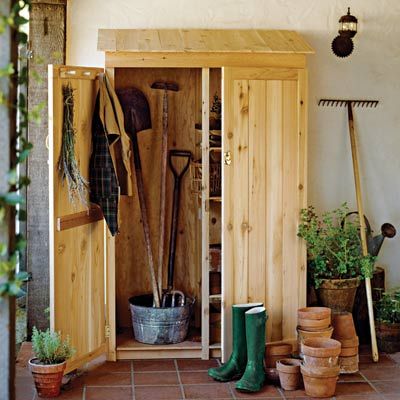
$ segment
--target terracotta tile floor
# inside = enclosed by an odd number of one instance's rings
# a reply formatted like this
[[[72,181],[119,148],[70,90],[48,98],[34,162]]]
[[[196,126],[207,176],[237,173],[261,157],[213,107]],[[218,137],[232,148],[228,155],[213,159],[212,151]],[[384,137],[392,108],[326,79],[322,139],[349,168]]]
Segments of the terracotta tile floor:
[[[88,369],[73,377],[63,387],[59,400],[133,400],[216,399],[308,399],[303,390],[288,392],[272,385],[266,385],[262,391],[256,394],[249,394],[237,392],[233,383],[217,383],[207,376],[207,368],[220,364],[218,360],[169,360],[123,361],[112,363],[99,359],[92,363]],[[360,372],[352,375],[341,375],[334,399],[341,400],[400,400],[400,353],[390,356],[381,354],[379,364],[372,363],[369,355],[368,348],[360,348]],[[29,344],[24,344],[21,349],[17,363],[17,400],[38,400],[30,374],[26,367],[31,351]]]

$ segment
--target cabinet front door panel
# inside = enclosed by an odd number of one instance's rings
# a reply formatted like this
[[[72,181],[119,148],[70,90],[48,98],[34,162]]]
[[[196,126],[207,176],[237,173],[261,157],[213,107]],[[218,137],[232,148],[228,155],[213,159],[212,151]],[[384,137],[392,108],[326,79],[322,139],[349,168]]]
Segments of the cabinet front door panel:
[[[74,107],[75,153],[82,176],[88,181],[89,177],[89,163],[91,151],[91,131],[92,117],[97,89],[97,77],[98,69],[60,66],[49,66],[49,157],[50,171],[49,175],[50,201],[50,314],[51,328],[62,333],[64,337],[69,336],[72,346],[76,349],[76,353],[68,363],[67,370],[69,371],[81,366],[91,359],[106,351],[105,324],[105,230],[103,220],[80,225],[79,219],[84,216],[88,208],[77,199],[73,205],[69,199],[67,183],[61,180],[58,166],[62,143],[63,109],[62,87],[69,82],[73,89]],[[61,223],[68,220],[67,226]]]
[[[223,263],[223,282],[224,312],[223,316],[224,358],[229,356],[231,345],[231,304],[263,301],[268,311],[267,342],[295,338],[297,308],[305,304],[305,257],[304,246],[296,236],[300,209],[305,206],[305,155],[306,149],[304,71],[293,69],[241,68],[223,68],[223,149],[225,157],[230,157],[231,162],[225,162],[223,170]]]

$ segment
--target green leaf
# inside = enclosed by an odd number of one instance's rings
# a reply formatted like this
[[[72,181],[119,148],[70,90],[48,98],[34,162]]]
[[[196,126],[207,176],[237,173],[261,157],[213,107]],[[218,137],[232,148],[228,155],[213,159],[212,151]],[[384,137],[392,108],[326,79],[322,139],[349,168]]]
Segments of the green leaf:
[[[20,15],[17,15],[14,19],[14,23],[19,26],[22,25],[23,25],[29,22],[29,20]]]
[[[18,179],[18,175],[16,169],[11,169],[7,174],[7,180],[9,185],[14,185],[16,184]]]
[[[26,221],[27,219],[27,214],[26,210],[22,209],[19,209],[17,213],[18,220],[21,221]]]
[[[12,63],[9,63],[6,67],[0,68],[0,78],[7,77],[15,73],[14,67]]]
[[[17,161],[17,163],[21,163],[25,161],[29,155],[30,151],[30,150],[27,149],[22,151],[18,154]]]
[[[11,205],[15,205],[23,203],[25,201],[23,196],[17,192],[9,192],[2,196],[4,201],[8,204]]]
[[[21,271],[17,273],[15,277],[20,281],[26,282],[29,278],[29,276],[28,272],[24,271]]]
[[[26,44],[28,41],[28,35],[26,33],[22,32],[18,32],[17,35],[17,41],[21,44]]]

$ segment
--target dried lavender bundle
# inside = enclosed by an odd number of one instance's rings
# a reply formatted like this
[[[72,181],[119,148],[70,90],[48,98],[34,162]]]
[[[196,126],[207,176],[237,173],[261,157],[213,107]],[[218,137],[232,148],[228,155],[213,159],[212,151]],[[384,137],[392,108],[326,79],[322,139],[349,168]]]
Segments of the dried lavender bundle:
[[[68,185],[69,201],[74,205],[77,199],[87,206],[87,199],[88,183],[82,176],[76,158],[75,151],[76,131],[73,125],[74,113],[74,100],[73,89],[70,82],[62,87],[63,99],[63,118],[62,141],[61,153],[58,163],[59,174],[63,182],[66,180]]]

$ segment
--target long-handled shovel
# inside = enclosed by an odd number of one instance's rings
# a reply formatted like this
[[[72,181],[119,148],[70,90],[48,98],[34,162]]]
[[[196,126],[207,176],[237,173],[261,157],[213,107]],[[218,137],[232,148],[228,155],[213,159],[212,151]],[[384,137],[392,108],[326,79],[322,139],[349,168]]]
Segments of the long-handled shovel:
[[[362,252],[364,256],[369,256],[367,242],[365,220],[362,216],[364,215],[363,205],[361,191],[361,185],[358,160],[358,152],[355,132],[354,127],[354,123],[352,107],[354,106],[369,107],[376,107],[379,101],[375,100],[354,100],[332,99],[321,99],[318,104],[325,106],[347,106],[348,112],[348,121],[352,155],[354,176],[356,193],[357,204],[360,226],[360,232],[362,248]],[[371,338],[372,355],[374,363],[379,361],[379,355],[377,345],[375,328],[371,284],[370,278],[366,278],[365,280],[368,308],[369,321]]]
[[[151,121],[149,105],[146,98],[142,92],[135,88],[117,90],[117,94],[119,99],[124,113],[125,124],[125,128],[131,139],[133,149],[136,180],[143,227],[144,237],[152,288],[153,294],[153,298],[155,307],[160,307],[160,297],[155,274],[149,226],[145,197],[142,171],[140,154],[137,135],[139,131],[151,128]]]
[[[157,81],[150,86],[153,89],[163,90],[163,126],[161,156],[161,171],[160,194],[159,230],[158,266],[158,289],[161,296],[162,293],[162,277],[164,253],[165,231],[166,185],[167,156],[168,150],[168,91],[173,91],[177,92],[179,89],[179,85],[173,82]]]

